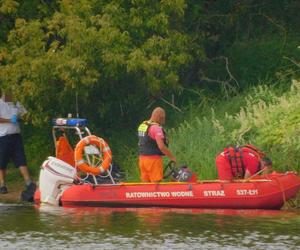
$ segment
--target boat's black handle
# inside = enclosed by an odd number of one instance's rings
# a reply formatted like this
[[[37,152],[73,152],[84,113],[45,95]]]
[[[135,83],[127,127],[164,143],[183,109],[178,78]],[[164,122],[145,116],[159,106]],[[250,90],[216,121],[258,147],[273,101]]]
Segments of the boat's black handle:
[[[164,174],[163,179],[165,179],[171,176],[176,170],[175,163],[174,161],[169,161],[171,162],[168,162],[166,166],[164,168],[163,172]]]

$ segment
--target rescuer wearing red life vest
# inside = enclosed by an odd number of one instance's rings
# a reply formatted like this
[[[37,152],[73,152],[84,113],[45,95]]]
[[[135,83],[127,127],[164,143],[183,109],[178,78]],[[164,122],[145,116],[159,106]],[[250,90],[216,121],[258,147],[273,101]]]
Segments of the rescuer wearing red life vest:
[[[234,147],[232,146],[225,148],[223,152],[219,154],[216,158],[216,163],[218,174],[220,180],[225,180],[230,181],[233,179],[245,179],[250,177],[259,171],[264,172],[270,167],[272,166],[272,161],[260,150],[256,147],[249,144],[247,144],[241,147]]]
[[[139,150],[139,166],[141,177],[142,182],[160,182],[163,178],[163,161],[162,156],[167,156],[171,161],[176,162],[176,159],[168,148],[168,144],[165,131],[162,127],[165,123],[165,112],[163,108],[157,107],[153,111],[150,119],[141,123],[138,128],[138,136],[139,140],[138,144]]]

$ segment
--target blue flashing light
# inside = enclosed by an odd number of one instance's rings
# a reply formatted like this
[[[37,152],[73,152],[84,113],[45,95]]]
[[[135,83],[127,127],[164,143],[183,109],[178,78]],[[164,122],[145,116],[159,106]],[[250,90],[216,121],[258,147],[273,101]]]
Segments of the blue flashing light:
[[[83,126],[87,126],[87,119],[77,118],[56,118],[52,120],[52,124],[55,126],[75,126],[79,127]]]

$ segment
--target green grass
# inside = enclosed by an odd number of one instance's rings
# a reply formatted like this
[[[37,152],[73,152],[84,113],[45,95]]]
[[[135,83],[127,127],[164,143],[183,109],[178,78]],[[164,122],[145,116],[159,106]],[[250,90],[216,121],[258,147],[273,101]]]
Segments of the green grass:
[[[179,160],[184,163],[197,172],[200,178],[204,179],[217,178],[215,165],[214,161],[216,154],[229,144],[236,144],[241,145],[245,143],[251,143],[265,150],[273,160],[275,170],[280,171],[294,170],[299,172],[300,168],[300,148],[299,144],[300,138],[300,82],[294,80],[290,90],[286,92],[279,92],[277,86],[261,85],[249,89],[244,93],[229,100],[217,102],[210,107],[206,107],[206,116],[203,116],[203,110],[190,110],[194,115],[188,120],[182,123],[176,128],[170,130],[170,134],[173,142],[171,148]]]

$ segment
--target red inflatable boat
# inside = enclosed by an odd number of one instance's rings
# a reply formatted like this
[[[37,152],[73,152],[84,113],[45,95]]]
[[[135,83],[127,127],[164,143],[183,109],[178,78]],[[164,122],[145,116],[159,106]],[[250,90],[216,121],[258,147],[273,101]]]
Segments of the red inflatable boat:
[[[153,183],[127,183],[94,185],[89,183],[76,185],[71,183],[63,185],[57,185],[59,191],[53,193],[58,195],[51,198],[44,196],[41,202],[56,204],[62,206],[99,206],[122,207],[143,207],[147,206],[164,207],[191,208],[220,208],[243,209],[280,209],[287,200],[295,198],[300,188],[300,178],[294,173],[288,172],[286,173],[276,173],[265,175],[254,180],[250,180],[246,182],[238,181],[234,182],[206,181],[194,183],[172,182],[161,183],[157,184]],[[37,204],[41,201],[41,192],[38,190],[35,195],[35,200]]]
[[[39,183],[39,188],[36,192],[34,198],[36,203],[46,203],[63,206],[87,206],[132,207],[165,207],[188,208],[219,208],[242,209],[280,209],[286,201],[295,198],[300,188],[300,178],[293,172],[267,174],[262,176],[258,176],[249,180],[237,180],[233,182],[225,182],[217,180],[189,182],[134,183],[115,183],[108,168],[107,172],[111,180],[112,184],[98,184],[94,176],[94,183],[89,183],[83,178],[78,183],[77,169],[72,165],[74,160],[72,159],[68,161],[61,158],[56,155],[58,157],[50,157],[43,163],[40,174]],[[78,136],[82,135],[80,127],[85,125],[76,120],[78,124],[74,125],[63,124],[55,125],[54,129],[68,128],[76,129]],[[92,153],[85,149],[87,161],[89,165],[93,165],[88,156],[95,153],[95,149]],[[86,138],[80,138],[81,141]]]
[[[141,183],[137,184],[132,184],[128,183],[113,185],[100,185],[96,186],[88,185],[75,185],[65,190],[60,199],[61,206],[75,205],[96,206],[153,206],[203,208],[224,208],[247,209],[251,208],[260,209],[278,209],[282,207],[285,201],[295,197],[300,187],[300,178],[293,173],[279,174],[264,175],[264,179],[259,179],[246,183],[237,182],[233,183],[207,182],[209,183],[172,183],[150,184]]]

